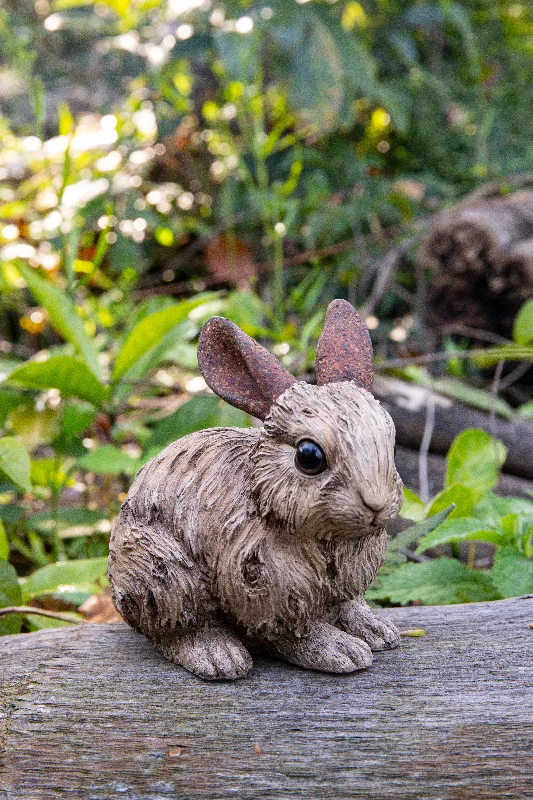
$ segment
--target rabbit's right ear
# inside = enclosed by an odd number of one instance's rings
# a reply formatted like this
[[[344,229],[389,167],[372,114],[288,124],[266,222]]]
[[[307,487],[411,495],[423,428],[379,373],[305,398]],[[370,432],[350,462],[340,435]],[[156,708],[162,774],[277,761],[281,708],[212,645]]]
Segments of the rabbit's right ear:
[[[245,333],[232,322],[222,317],[213,317],[203,326],[198,343],[198,362],[200,370],[206,382],[217,395],[232,405],[262,420],[266,418],[272,405],[280,395],[296,381],[277,359]]]

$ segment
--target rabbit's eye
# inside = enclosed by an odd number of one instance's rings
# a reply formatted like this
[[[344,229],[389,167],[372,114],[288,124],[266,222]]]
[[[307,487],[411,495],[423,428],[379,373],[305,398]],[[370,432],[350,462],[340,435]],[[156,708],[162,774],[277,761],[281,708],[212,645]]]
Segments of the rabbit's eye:
[[[327,466],[327,462],[326,457],[322,449],[314,442],[310,440],[302,440],[297,444],[296,449],[295,463],[298,469],[303,473],[307,475],[316,475],[324,471]]]

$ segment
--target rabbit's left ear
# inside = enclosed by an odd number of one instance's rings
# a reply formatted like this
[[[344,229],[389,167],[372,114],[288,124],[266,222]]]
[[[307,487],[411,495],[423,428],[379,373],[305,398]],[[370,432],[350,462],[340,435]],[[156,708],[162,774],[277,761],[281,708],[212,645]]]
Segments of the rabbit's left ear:
[[[262,420],[266,418],[272,405],[281,394],[293,384],[296,380],[271,353],[246,334],[231,321],[221,317],[213,317],[203,326],[198,343],[198,363],[203,377],[212,390],[220,397],[232,405]]]
[[[374,369],[372,345],[368,331],[362,319],[348,301],[338,299],[331,302],[328,307],[324,327],[317,346],[316,363],[316,376],[318,386],[336,382],[352,381],[368,391],[372,391]]]

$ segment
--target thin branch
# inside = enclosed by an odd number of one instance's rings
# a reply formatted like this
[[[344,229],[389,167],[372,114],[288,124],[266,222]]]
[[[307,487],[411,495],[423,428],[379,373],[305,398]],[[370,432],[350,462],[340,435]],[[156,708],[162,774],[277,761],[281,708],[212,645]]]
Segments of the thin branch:
[[[502,359],[497,364],[491,388],[491,403],[488,423],[490,432],[494,436],[496,436],[496,401],[497,401],[500,388],[500,384],[502,373],[505,363]]]
[[[75,619],[70,616],[69,615],[28,606],[13,606],[9,607],[0,608],[0,617],[9,614],[31,614],[55,619],[75,624],[81,624],[87,621],[83,619]]]
[[[428,389],[427,397],[426,419],[421,443],[419,451],[419,481],[420,497],[425,503],[429,502],[430,495],[429,492],[429,482],[428,455],[435,423],[435,398],[432,391]]]

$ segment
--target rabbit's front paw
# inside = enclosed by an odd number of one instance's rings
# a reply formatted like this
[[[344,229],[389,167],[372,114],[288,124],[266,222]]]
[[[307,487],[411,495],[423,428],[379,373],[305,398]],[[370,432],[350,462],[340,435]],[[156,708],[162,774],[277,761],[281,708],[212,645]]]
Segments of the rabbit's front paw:
[[[178,635],[171,634],[166,638],[158,641],[157,646],[166,658],[182,666],[199,677],[208,680],[234,679],[244,677],[251,669],[253,664],[250,654],[235,635],[224,627],[207,626],[194,632]]]
[[[269,645],[268,652],[292,663],[305,668],[334,673],[347,673],[366,668],[372,663],[372,652],[366,643],[327,623],[319,622],[313,624],[308,634],[300,639],[289,637]]]
[[[400,642],[400,635],[395,625],[389,621],[375,616],[369,607],[364,603],[353,601],[347,601],[340,606],[338,624],[341,629],[364,640],[373,651],[395,648]]]

